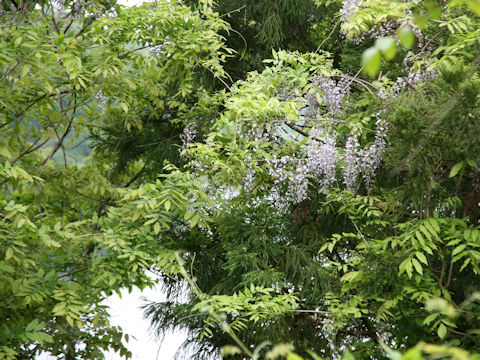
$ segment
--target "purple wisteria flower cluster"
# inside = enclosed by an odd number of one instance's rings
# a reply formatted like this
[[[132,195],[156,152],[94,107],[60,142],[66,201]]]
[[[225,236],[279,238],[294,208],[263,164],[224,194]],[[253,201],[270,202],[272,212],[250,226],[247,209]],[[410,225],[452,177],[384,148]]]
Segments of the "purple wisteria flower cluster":
[[[305,163],[306,171],[313,176],[313,178],[318,179],[320,184],[324,187],[330,186],[335,180],[335,161],[337,156],[336,141],[336,134],[328,134],[322,137],[322,142],[317,139],[322,135],[320,129],[317,127],[313,127],[305,149]]]
[[[100,109],[102,115],[104,114],[106,107],[107,98],[106,97],[100,89],[96,94],[95,97],[96,101],[97,99],[97,104]]]
[[[272,187],[270,196],[279,214],[284,214],[288,209],[289,205],[294,204],[298,204],[306,199],[310,179],[316,182],[325,188],[331,187],[336,178],[336,160],[338,156],[336,146],[336,134],[325,134],[320,142],[316,137],[320,134],[320,129],[314,127],[311,131],[311,135],[299,157],[285,156],[278,159],[275,157],[269,161],[269,175],[273,177],[274,186]]]
[[[303,111],[304,120],[315,125],[311,127],[306,141],[295,154],[272,159],[267,161],[267,171],[273,182],[268,198],[274,205],[279,214],[285,214],[291,205],[300,203],[307,199],[310,182],[315,183],[325,190],[342,182],[349,189],[355,190],[361,180],[369,189],[372,185],[375,171],[380,164],[382,155],[386,146],[385,141],[386,129],[384,124],[377,113],[377,128],[374,142],[361,149],[358,136],[350,136],[347,140],[344,148],[337,145],[337,135],[329,125],[325,126],[321,125],[338,119],[347,108],[350,94],[351,79],[342,76],[337,82],[334,78],[320,74],[313,78],[310,90],[306,99],[306,106]],[[285,125],[280,121],[276,121],[272,127],[253,127],[247,131],[247,137],[249,141],[272,141],[276,143],[274,134]],[[247,173],[244,177],[243,190],[247,193],[251,192],[256,176],[255,170],[247,164]]]
[[[379,114],[377,114],[375,141],[371,144],[363,149],[360,149],[359,141],[357,136],[351,136],[347,139],[345,151],[344,183],[348,189],[355,189],[357,185],[358,175],[361,174],[364,181],[368,188],[371,188],[375,171],[381,163],[382,155],[385,151],[386,147],[386,136],[387,128],[385,123],[379,118]]]
[[[267,163],[269,163],[269,175],[272,176],[274,184],[270,192],[271,201],[275,204],[278,214],[285,214],[290,204],[294,203],[298,203],[302,201],[306,198],[308,186],[308,179],[306,175],[306,168],[302,167],[302,159],[299,159],[288,156],[284,156],[278,159],[275,157]]]
[[[196,123],[189,123],[184,129],[181,135],[180,134],[181,144],[180,151],[181,153],[189,147],[189,144],[193,143],[197,135]]]
[[[376,123],[377,127],[374,143],[369,146],[359,153],[358,160],[357,162],[361,165],[359,169],[363,174],[363,178],[368,188],[372,187],[373,178],[375,171],[380,164],[382,159],[382,155],[386,148],[386,126],[384,122],[379,118]]]
[[[254,126],[247,130],[246,134],[246,138],[250,141],[257,142],[267,142],[275,139],[275,132],[272,130],[280,125],[278,124],[280,123],[274,122],[265,126],[264,124],[260,125]]]
[[[435,79],[438,75],[435,69],[426,70],[419,68],[417,69],[411,68],[408,75],[405,77],[398,77],[392,87],[395,93],[399,93],[407,87],[407,85],[414,87],[432,79]]]
[[[308,103],[311,109],[319,109],[319,105],[325,105],[327,108],[327,112],[331,115],[336,115],[345,109],[348,98],[350,94],[350,81],[342,78],[338,82],[331,78],[323,75],[318,75],[312,79],[312,87],[313,91],[308,98]],[[319,96],[323,103],[324,104],[318,104],[317,93],[318,95],[317,89],[320,93]]]
[[[269,174],[273,180],[273,186],[270,195],[270,199],[280,215],[286,213],[290,205],[300,203],[307,198],[309,181],[319,184],[324,190],[338,183],[343,173],[343,182],[347,188],[353,190],[357,187],[360,176],[367,188],[371,188],[376,170],[379,166],[386,147],[386,136],[387,126],[377,113],[375,141],[362,149],[357,136],[349,136],[344,149],[337,146],[337,135],[317,127],[311,129],[309,139],[297,157],[291,156],[275,157],[269,161]]]
[[[283,214],[287,211],[290,204],[297,204],[303,201],[307,198],[309,181],[311,179],[325,188],[329,187],[336,181],[336,160],[338,155],[336,147],[336,134],[325,134],[320,142],[317,138],[320,134],[320,129],[313,128],[307,143],[299,157],[284,156],[279,159],[275,158],[269,161],[269,175],[273,177],[274,185],[271,190],[271,201],[274,203],[278,213]]]
[[[360,165],[358,161],[358,156],[360,153],[359,149],[360,145],[357,136],[350,136],[347,140],[345,150],[345,160],[346,164],[344,170],[344,182],[347,188],[354,189],[356,185]]]

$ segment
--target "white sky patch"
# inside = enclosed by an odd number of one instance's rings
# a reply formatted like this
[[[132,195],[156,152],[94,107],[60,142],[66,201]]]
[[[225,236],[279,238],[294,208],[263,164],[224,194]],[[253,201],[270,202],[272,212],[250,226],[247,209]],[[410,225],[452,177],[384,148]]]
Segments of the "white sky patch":
[[[135,288],[130,295],[126,289],[122,291],[122,299],[116,294],[109,297],[104,303],[110,307],[110,320],[112,325],[120,326],[124,333],[128,333],[131,337],[126,347],[133,353],[132,360],[168,360],[173,359],[176,352],[186,338],[186,334],[181,332],[176,332],[171,334],[167,334],[161,344],[156,341],[154,335],[154,331],[150,328],[150,324],[149,320],[144,318],[142,310],[140,308],[144,303],[142,296],[152,301],[165,301],[165,296],[161,291],[159,285],[155,288],[151,289],[144,289],[143,292]],[[118,360],[123,359],[118,353],[108,352],[106,355],[106,360]]]

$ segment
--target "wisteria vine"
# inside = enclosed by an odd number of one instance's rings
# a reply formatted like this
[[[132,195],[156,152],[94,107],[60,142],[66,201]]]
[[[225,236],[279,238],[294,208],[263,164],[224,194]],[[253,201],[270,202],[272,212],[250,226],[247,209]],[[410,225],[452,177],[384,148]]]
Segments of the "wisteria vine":
[[[381,162],[382,156],[386,148],[386,124],[378,117],[374,142],[361,149],[357,135],[352,135],[347,139],[345,148],[339,147],[336,140],[338,136],[333,132],[327,133],[320,137],[323,129],[316,127],[312,128],[309,138],[298,157],[286,156],[269,160],[269,174],[273,180],[270,197],[279,214],[285,213],[291,205],[297,204],[307,199],[309,181],[316,183],[324,190],[336,185],[343,175],[343,182],[347,189],[354,191],[362,179],[368,189],[372,187],[374,175]]]
[[[376,121],[375,138],[369,144],[361,146],[358,134],[351,134],[346,140],[335,131],[332,122],[339,122],[348,109],[351,86],[350,77],[342,77],[337,82],[334,76],[316,75],[311,79],[310,88],[303,101],[305,105],[299,115],[299,124],[304,130],[297,129],[286,120],[276,119],[263,123],[247,126],[242,133],[237,135],[250,145],[245,147],[244,168],[242,172],[242,185],[244,194],[252,194],[255,188],[263,182],[262,190],[268,189],[264,199],[272,203],[278,214],[286,214],[292,205],[299,204],[308,198],[310,185],[314,185],[325,191],[333,187],[344,187],[356,193],[362,182],[368,190],[372,188],[375,173],[381,163],[382,155],[386,148],[386,138],[387,128],[379,113],[375,115]],[[295,151],[283,156],[273,155],[271,159],[256,156],[259,152],[258,143],[271,143],[273,153],[277,153],[288,137],[299,145]],[[191,124],[186,126],[181,136],[182,144],[181,151],[186,155],[196,136],[195,125]],[[191,158],[190,166],[199,174],[210,167],[196,157]],[[282,131],[286,134],[283,138],[278,133]],[[285,91],[280,90],[278,96],[282,96]]]

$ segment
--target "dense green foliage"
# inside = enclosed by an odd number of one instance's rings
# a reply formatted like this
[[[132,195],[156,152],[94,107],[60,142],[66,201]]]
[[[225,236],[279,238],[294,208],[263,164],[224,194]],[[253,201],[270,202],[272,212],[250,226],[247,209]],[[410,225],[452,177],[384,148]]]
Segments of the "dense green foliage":
[[[5,25],[0,32],[0,359],[33,358],[42,350],[63,359],[102,359],[102,350],[112,348],[131,357],[123,341],[129,338],[121,329],[110,326],[103,299],[123,287],[153,285],[147,272],[154,272],[169,297],[167,302],[146,304],[145,312],[160,335],[173,327],[189,331],[184,349],[204,359],[221,354],[235,358],[326,358],[365,359],[480,358],[480,74],[479,70],[480,36],[478,1],[218,1],[160,1],[126,9],[112,2],[4,2],[0,14]]]
[[[221,75],[221,38],[216,33],[226,25],[212,17],[210,9],[195,11],[179,4],[162,3],[126,10],[112,3],[101,2],[60,4],[43,3],[26,8],[16,3],[2,3],[6,8],[1,15],[3,24],[0,33],[1,82],[0,89],[0,240],[0,358],[33,358],[42,350],[64,358],[102,358],[102,349],[112,348],[127,356],[121,330],[108,325],[108,314],[101,302],[115,290],[136,285],[143,287],[151,283],[143,269],[162,263],[164,250],[151,244],[151,238],[125,238],[101,225],[108,207],[122,196],[120,190],[134,182],[144,165],[131,163],[121,169],[129,171],[119,175],[111,165],[113,160],[96,155],[78,160],[69,155],[76,154],[89,134],[106,133],[114,126],[137,129],[168,107],[180,111],[188,99],[203,90],[196,85],[205,70]],[[156,48],[157,57],[152,55],[151,48]]]

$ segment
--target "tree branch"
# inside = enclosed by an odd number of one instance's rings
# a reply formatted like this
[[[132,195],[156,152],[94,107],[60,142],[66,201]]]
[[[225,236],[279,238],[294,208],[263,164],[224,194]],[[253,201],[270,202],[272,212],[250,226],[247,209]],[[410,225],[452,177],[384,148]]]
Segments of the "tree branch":
[[[13,165],[24,156],[35,151],[41,147],[45,144],[50,140],[50,138],[49,136],[46,140],[39,144],[40,145],[35,146],[37,142],[41,139],[40,138],[35,141],[29,148],[19,154],[10,164]]]
[[[130,179],[123,185],[123,187],[127,187],[133,183],[139,177],[146,167],[146,164],[144,164],[144,166]]]
[[[39,166],[43,166],[49,161],[62,145],[65,138],[70,131],[72,126],[73,119],[74,118],[70,119],[68,126],[65,132],[61,138],[59,140],[52,151],[51,152],[40,164]]]

